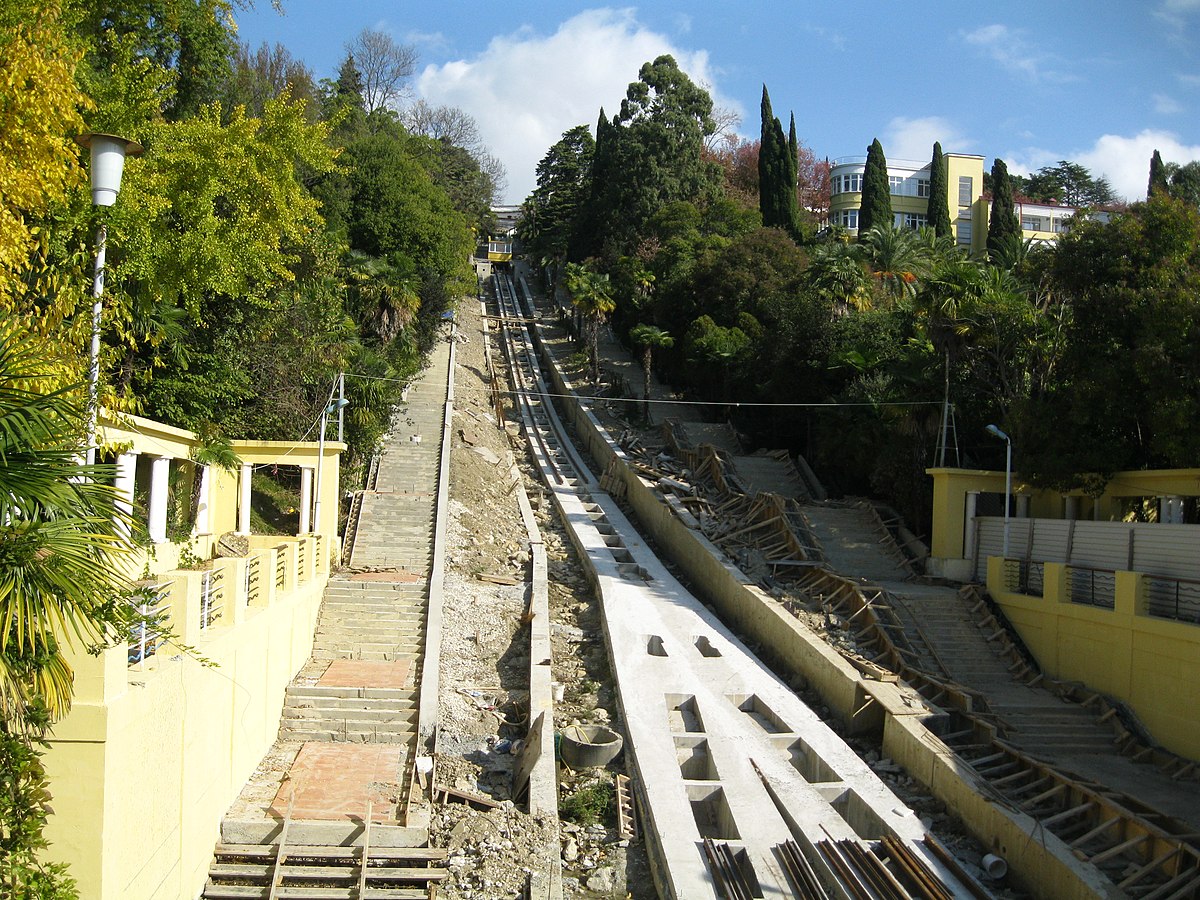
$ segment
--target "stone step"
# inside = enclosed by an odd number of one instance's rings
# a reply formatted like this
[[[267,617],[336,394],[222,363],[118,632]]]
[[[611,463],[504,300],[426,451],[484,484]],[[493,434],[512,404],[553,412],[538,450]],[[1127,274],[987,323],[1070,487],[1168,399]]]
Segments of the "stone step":
[[[337,649],[327,648],[314,648],[310,658],[322,661],[340,659],[346,659],[376,661],[394,661],[402,659],[408,659],[415,660],[420,658],[420,653],[389,650],[377,651],[367,651],[354,648]]]
[[[379,700],[390,700],[399,701],[414,700],[418,693],[415,688],[350,688],[346,686],[331,684],[293,684],[288,686],[283,702],[289,703],[294,701]]]
[[[406,744],[411,742],[415,735],[415,727],[407,727],[403,730],[375,730],[371,729],[361,730],[340,729],[330,730],[317,722],[303,727],[280,727],[280,739],[285,741],[308,742],[376,743],[397,744]]]
[[[296,722],[318,721],[326,723],[354,723],[356,727],[374,724],[409,723],[417,711],[415,701],[405,701],[406,705],[396,705],[380,708],[344,708],[338,707],[332,708],[304,706],[284,707],[282,719],[289,727],[295,727]],[[386,702],[395,704],[395,700]]]
[[[293,819],[289,825],[288,845],[321,847],[340,846],[361,846],[363,827],[361,822]],[[221,824],[221,842],[227,845],[277,844],[284,824],[280,819],[226,819]],[[423,847],[428,843],[428,829],[372,823],[370,838],[371,846],[384,848]]]

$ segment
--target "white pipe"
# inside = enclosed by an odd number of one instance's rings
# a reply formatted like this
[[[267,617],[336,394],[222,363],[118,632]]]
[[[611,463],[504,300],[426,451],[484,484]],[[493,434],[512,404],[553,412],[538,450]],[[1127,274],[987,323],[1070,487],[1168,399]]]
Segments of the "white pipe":
[[[107,227],[101,223],[96,232],[96,253],[92,294],[93,298],[92,325],[88,378],[87,417],[88,423],[86,461],[87,465],[93,465],[96,460],[96,448],[95,444],[98,416],[98,387],[100,338],[105,267]]]

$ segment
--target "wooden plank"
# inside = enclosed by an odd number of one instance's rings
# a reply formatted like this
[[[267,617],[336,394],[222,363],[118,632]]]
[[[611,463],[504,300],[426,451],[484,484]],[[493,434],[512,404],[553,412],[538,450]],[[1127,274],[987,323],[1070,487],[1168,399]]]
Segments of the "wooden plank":
[[[317,846],[291,845],[288,850],[289,857],[297,859],[354,859],[358,853],[358,845],[340,846]],[[373,850],[377,859],[392,859],[442,861],[449,857],[447,848],[415,847],[387,848],[378,847]],[[278,844],[217,844],[215,855],[267,857],[275,856]]]
[[[527,792],[529,779],[534,768],[541,755],[542,733],[545,720],[545,711],[537,716],[528,732],[516,765],[513,771],[510,789],[511,796],[518,802],[522,800]]]

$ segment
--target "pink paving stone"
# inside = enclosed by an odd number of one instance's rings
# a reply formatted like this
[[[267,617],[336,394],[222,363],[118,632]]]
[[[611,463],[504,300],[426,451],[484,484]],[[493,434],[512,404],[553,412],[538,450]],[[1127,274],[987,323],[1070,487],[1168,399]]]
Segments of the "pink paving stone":
[[[360,744],[310,742],[303,745],[291,767],[288,778],[282,783],[269,811],[282,818],[287,814],[293,789],[296,794],[291,814],[293,819],[341,820],[360,820],[366,816],[368,801],[371,801],[371,821],[395,823],[398,815],[397,799],[404,753],[402,745]]]
[[[406,659],[390,661],[357,660],[349,659],[337,659],[332,661],[320,678],[318,684],[323,686],[380,688],[389,689],[403,689],[411,687],[409,676],[410,672],[411,660]]]

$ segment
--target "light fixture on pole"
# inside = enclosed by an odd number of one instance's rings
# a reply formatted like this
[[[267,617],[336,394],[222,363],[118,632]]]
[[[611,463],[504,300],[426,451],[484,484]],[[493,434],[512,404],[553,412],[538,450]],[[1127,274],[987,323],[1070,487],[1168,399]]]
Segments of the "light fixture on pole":
[[[1004,515],[1003,550],[1003,556],[1008,559],[1010,546],[1010,513],[1012,490],[1012,445],[1011,438],[997,426],[990,423],[986,428],[987,432],[1006,442],[1005,504]]]
[[[349,401],[343,398],[332,402],[322,410],[320,422],[320,431],[318,445],[318,456],[315,481],[315,495],[313,515],[313,531],[319,533],[321,528],[321,506],[322,474],[325,439],[328,417],[331,413],[339,412],[349,405]]]
[[[91,152],[90,178],[93,204],[97,206],[112,206],[115,202],[121,185],[125,156],[141,154],[143,147],[136,142],[114,135],[102,133],[88,133],[76,137],[76,142]],[[91,343],[89,357],[87,409],[88,413],[88,444],[86,462],[90,465],[95,462],[96,450],[94,443],[97,424],[100,334],[105,267],[107,228],[103,221],[98,227],[96,237],[96,252],[93,285],[93,301]]]

